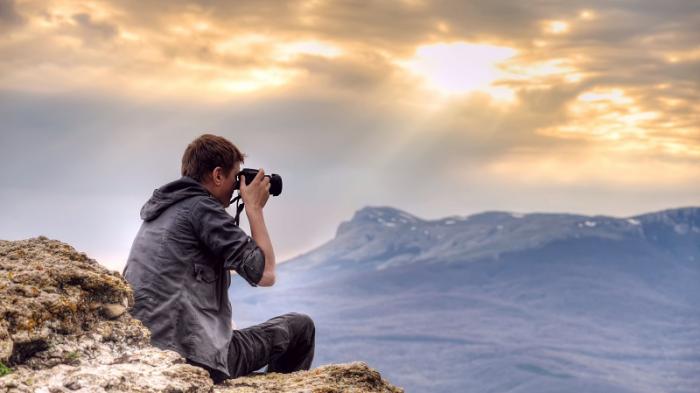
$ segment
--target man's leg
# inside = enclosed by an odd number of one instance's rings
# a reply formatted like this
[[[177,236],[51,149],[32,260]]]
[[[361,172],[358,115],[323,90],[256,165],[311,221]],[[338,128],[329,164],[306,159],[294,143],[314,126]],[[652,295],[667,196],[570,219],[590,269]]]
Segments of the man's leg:
[[[315,326],[313,321],[307,314],[294,313],[290,313],[276,318],[283,320],[287,323],[289,335],[287,340],[273,341],[273,351],[268,365],[267,372],[290,373],[296,371],[309,369],[313,360],[315,347]],[[275,349],[281,349],[276,352]]]
[[[300,370],[309,370],[313,359],[315,343],[315,327],[312,319],[304,314],[292,312],[272,318],[263,323],[239,330],[234,330],[229,350],[229,370],[232,378],[247,375],[268,364],[267,372],[287,373]]]

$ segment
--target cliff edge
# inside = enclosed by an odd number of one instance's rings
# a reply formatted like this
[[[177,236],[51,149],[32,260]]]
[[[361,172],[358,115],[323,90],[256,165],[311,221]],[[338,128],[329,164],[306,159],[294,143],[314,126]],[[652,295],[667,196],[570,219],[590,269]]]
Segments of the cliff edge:
[[[188,364],[178,353],[150,346],[150,332],[127,312],[133,304],[132,290],[120,274],[109,270],[67,244],[42,237],[18,241],[0,241],[0,392],[264,392],[404,392],[382,379],[380,373],[361,362],[325,365],[315,369],[287,374],[257,374],[230,380],[215,386],[205,370]]]

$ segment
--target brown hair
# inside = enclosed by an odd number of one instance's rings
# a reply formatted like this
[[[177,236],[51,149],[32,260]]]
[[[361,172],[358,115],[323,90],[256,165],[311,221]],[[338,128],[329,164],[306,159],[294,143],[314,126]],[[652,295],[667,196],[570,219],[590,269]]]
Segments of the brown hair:
[[[217,166],[223,168],[226,175],[228,175],[237,162],[243,162],[245,156],[233,143],[222,137],[210,134],[203,134],[190,143],[183,154],[181,172],[183,176],[188,176],[200,182],[206,180]]]

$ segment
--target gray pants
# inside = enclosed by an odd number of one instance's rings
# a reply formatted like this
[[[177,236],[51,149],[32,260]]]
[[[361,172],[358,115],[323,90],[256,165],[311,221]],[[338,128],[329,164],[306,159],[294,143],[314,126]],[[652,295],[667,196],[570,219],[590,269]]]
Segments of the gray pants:
[[[233,330],[233,335],[229,345],[228,359],[230,378],[235,378],[247,375],[267,365],[267,372],[290,373],[296,371],[309,369],[313,360],[315,343],[315,326],[313,320],[306,314],[293,312],[272,318],[263,323],[239,330]],[[206,369],[216,385],[227,378],[224,374],[198,363],[187,359],[188,363]]]

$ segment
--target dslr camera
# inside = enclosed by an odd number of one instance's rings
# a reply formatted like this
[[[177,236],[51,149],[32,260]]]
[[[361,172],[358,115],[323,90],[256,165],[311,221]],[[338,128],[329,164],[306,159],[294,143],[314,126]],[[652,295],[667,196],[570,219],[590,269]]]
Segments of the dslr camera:
[[[236,190],[240,190],[240,182],[241,178],[245,178],[245,184],[247,185],[251,183],[259,171],[256,169],[248,168],[244,168],[237,174],[236,182],[234,188]],[[280,175],[274,173],[270,175],[266,175],[264,176],[270,178],[270,186],[269,193],[273,196],[277,196],[281,194],[282,190],[282,179]]]

